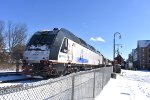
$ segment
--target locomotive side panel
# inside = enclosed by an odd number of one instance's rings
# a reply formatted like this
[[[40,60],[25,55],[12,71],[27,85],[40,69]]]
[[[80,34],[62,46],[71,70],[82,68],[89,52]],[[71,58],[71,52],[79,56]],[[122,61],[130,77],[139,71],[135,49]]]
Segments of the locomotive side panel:
[[[98,66],[102,61],[101,62],[102,58],[101,60],[100,55],[94,52],[79,44],[65,37],[63,40],[64,43],[63,42],[60,48],[60,51],[58,55],[58,62],[63,63],[64,63],[65,66],[68,63],[72,64],[73,66],[77,65],[75,66],[94,67],[96,65]],[[64,44],[68,44],[66,45],[67,49],[64,50],[63,48]],[[67,40],[67,43],[64,41]]]
[[[66,61],[79,64],[85,64],[94,65],[98,65],[99,64],[98,60],[102,60],[100,59],[98,54],[94,52],[79,44],[69,39],[68,40],[68,52],[65,54],[68,56],[68,60]]]

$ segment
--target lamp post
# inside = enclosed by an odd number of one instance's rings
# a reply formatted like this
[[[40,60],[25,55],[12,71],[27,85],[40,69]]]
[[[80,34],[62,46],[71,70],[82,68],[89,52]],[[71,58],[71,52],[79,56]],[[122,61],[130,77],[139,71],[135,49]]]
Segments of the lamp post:
[[[119,48],[122,48],[122,44],[115,44],[115,46],[117,46],[116,54],[122,54],[119,52]]]
[[[121,39],[121,34],[119,32],[115,32],[117,33],[114,33],[114,44],[113,57],[114,62],[115,60],[115,37],[118,33],[119,35],[119,39]]]

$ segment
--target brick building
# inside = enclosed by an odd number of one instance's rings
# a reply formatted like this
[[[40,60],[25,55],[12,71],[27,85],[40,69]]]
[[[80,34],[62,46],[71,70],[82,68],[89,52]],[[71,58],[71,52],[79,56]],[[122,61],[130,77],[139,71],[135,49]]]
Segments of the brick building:
[[[150,40],[139,40],[137,46],[137,65],[138,65],[140,69],[150,69]]]

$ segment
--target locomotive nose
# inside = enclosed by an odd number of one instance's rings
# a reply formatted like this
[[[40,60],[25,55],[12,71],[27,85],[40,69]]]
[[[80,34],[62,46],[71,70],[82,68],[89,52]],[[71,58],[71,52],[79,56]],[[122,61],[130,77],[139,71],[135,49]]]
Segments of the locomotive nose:
[[[33,46],[33,45],[29,47],[30,48],[26,50],[24,54],[24,59],[30,62],[31,63],[40,63],[40,60],[49,60],[49,56],[50,50],[47,45],[43,45]]]

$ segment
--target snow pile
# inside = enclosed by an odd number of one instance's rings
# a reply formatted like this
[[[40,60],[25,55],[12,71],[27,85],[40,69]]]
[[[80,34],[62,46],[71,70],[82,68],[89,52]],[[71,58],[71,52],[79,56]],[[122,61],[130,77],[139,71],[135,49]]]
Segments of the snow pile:
[[[117,75],[117,79],[110,79],[110,80],[107,85],[106,85],[101,93],[95,100],[150,100],[150,72],[148,71],[136,71],[122,70],[122,73],[119,75]]]

